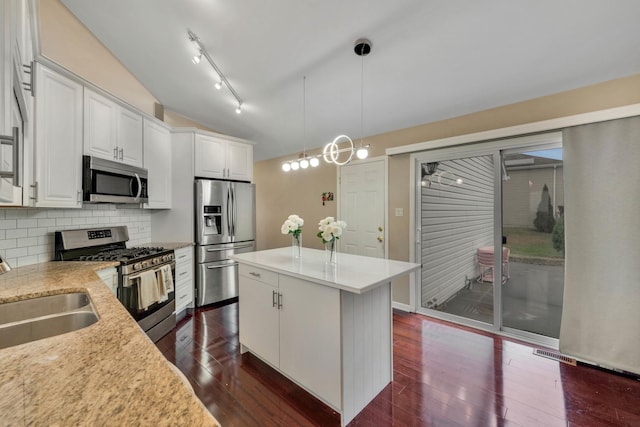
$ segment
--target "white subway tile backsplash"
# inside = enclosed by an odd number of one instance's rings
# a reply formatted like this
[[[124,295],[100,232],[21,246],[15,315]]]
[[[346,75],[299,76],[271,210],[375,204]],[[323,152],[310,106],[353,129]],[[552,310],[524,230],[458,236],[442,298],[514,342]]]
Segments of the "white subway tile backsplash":
[[[27,237],[28,235],[28,230],[26,229],[10,229],[5,231],[5,236],[8,240],[9,239]]]
[[[54,232],[59,230],[98,227],[116,225],[127,225],[130,237],[128,246],[148,244],[151,240],[151,212],[136,207],[118,208],[114,205],[106,204],[98,205],[86,205],[81,209],[0,209],[0,254],[13,266],[21,266],[51,261],[54,257]]]
[[[40,227],[46,227],[55,226],[56,224],[56,220],[53,218],[48,218],[44,219],[38,219],[37,222],[37,226]]]
[[[21,228],[21,229],[38,227],[38,220],[36,219],[18,219],[17,222],[17,228]]]
[[[16,239],[16,246],[19,247],[28,247],[33,246],[38,244],[37,239],[37,237],[27,237],[29,238],[24,238]]]
[[[4,220],[0,220],[0,229],[15,229],[17,224],[17,221],[14,219],[6,219]]]

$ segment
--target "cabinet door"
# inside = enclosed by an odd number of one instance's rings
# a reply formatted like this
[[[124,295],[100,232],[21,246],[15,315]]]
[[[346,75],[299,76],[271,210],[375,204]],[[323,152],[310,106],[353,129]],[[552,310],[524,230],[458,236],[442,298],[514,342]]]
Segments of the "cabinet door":
[[[239,334],[240,343],[247,347],[253,352],[272,365],[277,368],[279,364],[279,315],[277,307],[274,307],[274,292],[277,292],[277,288],[266,283],[240,275],[239,292]]]
[[[143,166],[143,122],[141,114],[132,111],[122,107],[118,106],[117,111],[117,136],[118,160],[124,163],[139,167]]]
[[[148,188],[149,202],[144,206],[147,208],[171,208],[172,184],[171,141],[171,135],[169,129],[148,119],[144,118],[144,125],[143,139],[144,143],[144,166],[148,171]]]
[[[195,176],[211,178],[225,178],[226,158],[226,141],[206,135],[196,135],[195,140]]]
[[[79,195],[81,191],[82,156],[83,90],[81,85],[42,66],[36,66],[38,90],[36,101],[36,144],[35,148],[36,168],[35,172],[37,188],[36,207],[82,207]]]
[[[336,408],[341,407],[341,367],[340,290],[283,275],[279,275],[279,289],[282,296],[282,306],[280,310],[280,370]]]
[[[114,102],[86,88],[84,90],[84,154],[98,157],[110,160],[116,160],[118,155],[117,149],[116,118],[118,107]]]
[[[253,146],[249,144],[246,144],[229,141],[227,144],[227,159],[226,164],[228,173],[226,177],[229,179],[252,182],[253,166]]]
[[[193,279],[193,247],[187,247],[175,250],[176,265],[175,272],[175,287],[176,309],[176,313],[179,313],[188,307],[193,307],[193,301],[194,286]]]

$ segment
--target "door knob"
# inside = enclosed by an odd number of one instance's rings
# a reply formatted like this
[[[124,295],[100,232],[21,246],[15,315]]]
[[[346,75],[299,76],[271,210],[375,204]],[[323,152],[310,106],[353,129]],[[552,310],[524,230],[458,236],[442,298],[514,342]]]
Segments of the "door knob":
[[[377,239],[380,243],[381,242],[383,241],[383,237],[382,236],[378,236]]]
[[[379,226],[378,229],[379,232],[382,232],[383,231],[383,227],[381,226]]]

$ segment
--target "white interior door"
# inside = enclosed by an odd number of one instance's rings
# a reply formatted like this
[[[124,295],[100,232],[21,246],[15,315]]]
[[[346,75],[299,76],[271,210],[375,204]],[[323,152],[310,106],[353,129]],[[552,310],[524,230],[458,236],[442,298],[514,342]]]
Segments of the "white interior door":
[[[386,186],[386,158],[374,159],[369,161],[350,164],[340,168],[339,199],[339,213],[338,218],[346,222],[348,226],[340,240],[340,251],[352,254],[382,258],[386,258],[386,211],[387,207]]]

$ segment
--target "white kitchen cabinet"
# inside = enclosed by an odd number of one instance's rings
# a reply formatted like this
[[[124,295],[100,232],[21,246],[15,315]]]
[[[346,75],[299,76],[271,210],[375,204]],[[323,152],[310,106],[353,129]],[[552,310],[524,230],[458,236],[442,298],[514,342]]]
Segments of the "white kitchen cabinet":
[[[193,274],[193,248],[190,246],[174,250],[176,262],[174,284],[175,290],[176,310],[175,308],[176,314],[178,314],[190,307],[193,307],[193,295],[194,291]]]
[[[239,301],[240,342],[254,353],[334,408],[339,408],[341,404],[341,393],[340,290],[319,285],[300,279],[251,266],[240,264]]]
[[[137,166],[142,168],[143,138],[143,132],[142,115],[126,108],[112,100],[88,88],[84,88],[84,154]]]
[[[239,340],[253,352],[275,368],[279,367],[280,344],[279,339],[279,330],[280,314],[278,308],[278,275],[258,268],[240,265],[239,276],[239,301],[241,301],[239,313],[240,335]]]
[[[35,132],[35,207],[58,207],[77,208],[81,207],[82,167],[83,88],[80,84],[37,63],[36,70],[36,78],[38,86],[35,102],[36,125]]]
[[[168,209],[172,207],[172,167],[171,144],[171,134],[169,128],[161,124],[150,119],[144,118],[143,138],[144,150],[144,168],[148,170],[148,195],[149,201],[145,204],[145,208],[156,209]]]
[[[6,0],[0,3],[0,133],[4,141],[0,149],[0,169],[4,172],[13,172],[12,176],[7,175],[0,179],[0,206],[29,206],[29,191],[33,178],[33,144],[34,120],[30,70],[33,57],[31,32],[33,23],[29,0]],[[14,127],[18,129],[15,146],[7,143],[12,140]]]
[[[222,179],[229,179],[249,182],[252,180],[253,168],[253,145],[228,139],[222,136],[213,136],[206,134],[197,134],[195,138],[195,175],[199,177]]]

